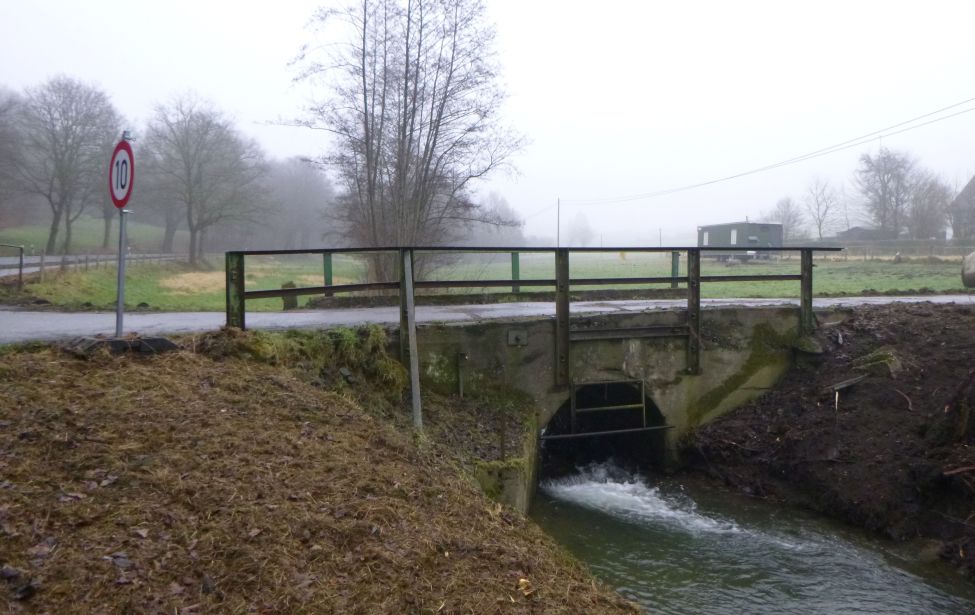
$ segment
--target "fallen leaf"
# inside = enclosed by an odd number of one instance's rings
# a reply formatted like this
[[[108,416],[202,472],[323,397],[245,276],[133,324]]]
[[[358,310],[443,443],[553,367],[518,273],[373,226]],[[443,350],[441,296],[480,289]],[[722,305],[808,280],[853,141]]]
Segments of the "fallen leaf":
[[[518,589],[527,597],[531,596],[536,590],[535,589],[527,578],[520,578],[518,582]]]
[[[142,528],[135,528],[133,531],[134,534],[141,538],[145,539],[149,537],[149,530]]]
[[[262,533],[262,530],[258,528],[253,528],[248,532],[248,536],[251,538],[255,538],[256,537]]]

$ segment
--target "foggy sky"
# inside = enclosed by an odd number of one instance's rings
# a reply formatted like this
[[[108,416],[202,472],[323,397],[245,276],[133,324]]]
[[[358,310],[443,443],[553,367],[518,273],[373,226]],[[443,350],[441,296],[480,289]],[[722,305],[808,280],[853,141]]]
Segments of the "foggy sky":
[[[881,141],[725,183],[662,197],[615,203],[579,203],[647,193],[728,176],[823,148],[975,96],[975,49],[970,40],[975,4],[964,0],[915,2],[703,2],[520,0],[486,0],[497,29],[497,48],[509,99],[503,111],[508,123],[531,141],[515,159],[517,176],[496,175],[478,189],[497,192],[527,219],[526,234],[555,238],[556,198],[561,198],[562,237],[576,215],[584,214],[605,245],[658,244],[661,228],[664,245],[692,242],[696,225],[756,217],[785,195],[799,199],[816,174],[842,186],[855,198],[849,179],[861,153],[878,151]],[[291,83],[296,71],[287,64],[313,36],[305,26],[318,2],[313,0],[258,1],[180,0],[163,3],[50,0],[0,2],[0,84],[18,90],[62,73],[102,87],[137,131],[156,105],[192,89],[230,114],[275,157],[319,155],[329,147],[327,133],[270,124],[296,117],[311,94],[306,85]],[[960,188],[975,171],[975,116],[974,112],[881,140],[884,147],[911,152],[923,164]]]

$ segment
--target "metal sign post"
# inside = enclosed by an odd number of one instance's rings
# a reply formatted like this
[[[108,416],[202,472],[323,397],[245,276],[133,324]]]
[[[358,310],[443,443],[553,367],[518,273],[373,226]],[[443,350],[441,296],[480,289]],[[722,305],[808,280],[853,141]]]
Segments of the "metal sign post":
[[[129,141],[128,130],[123,135],[122,140],[116,145],[111,158],[109,170],[109,193],[115,206],[120,212],[118,266],[116,318],[116,337],[121,337],[123,332],[125,285],[126,231],[126,214],[132,213],[124,207],[129,201],[134,183],[134,157]]]

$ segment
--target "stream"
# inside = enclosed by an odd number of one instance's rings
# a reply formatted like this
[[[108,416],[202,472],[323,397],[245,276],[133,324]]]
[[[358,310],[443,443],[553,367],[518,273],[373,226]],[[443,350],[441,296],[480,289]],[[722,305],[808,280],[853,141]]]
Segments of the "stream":
[[[534,520],[592,570],[596,576],[654,614],[739,614],[743,613],[848,614],[975,614],[975,586],[941,562],[919,564],[907,549],[811,514],[672,479],[646,480],[609,463],[591,464],[573,475],[540,483],[532,513]]]

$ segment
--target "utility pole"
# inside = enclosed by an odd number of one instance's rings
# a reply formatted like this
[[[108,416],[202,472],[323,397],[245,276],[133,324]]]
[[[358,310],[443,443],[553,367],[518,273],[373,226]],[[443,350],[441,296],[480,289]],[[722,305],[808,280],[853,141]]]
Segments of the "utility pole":
[[[561,198],[557,197],[557,234],[556,247],[560,247],[560,199]]]

